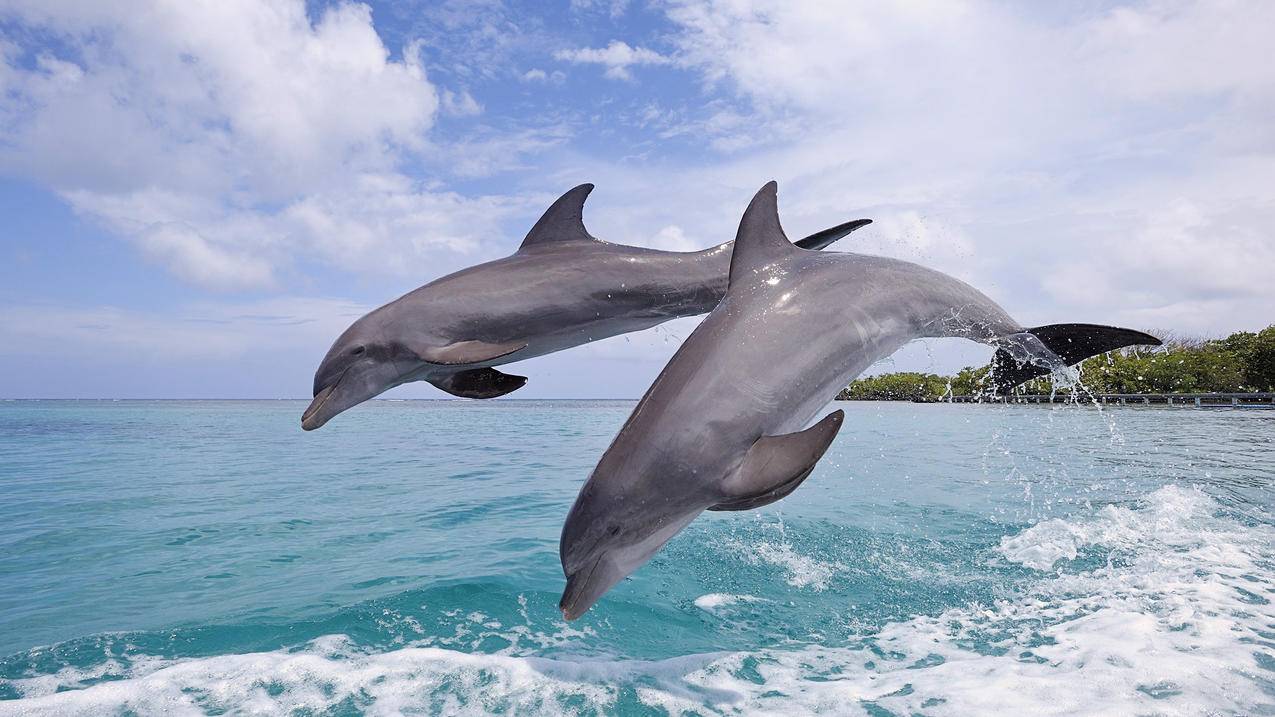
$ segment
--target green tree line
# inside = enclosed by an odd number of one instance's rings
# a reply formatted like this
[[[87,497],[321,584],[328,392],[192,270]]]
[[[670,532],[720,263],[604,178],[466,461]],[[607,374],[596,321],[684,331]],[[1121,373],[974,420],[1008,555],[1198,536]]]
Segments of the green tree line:
[[[1080,379],[1085,389],[1094,394],[1140,393],[1275,392],[1275,324],[1259,332],[1238,332],[1221,339],[1203,340],[1169,337],[1160,348],[1148,349],[1135,347],[1090,358],[1080,364]],[[954,376],[914,372],[891,373],[856,379],[837,396],[843,400],[938,400],[948,395],[967,396],[987,393],[989,366],[964,368]],[[1024,394],[1048,394],[1054,389],[1048,377],[1026,383],[1015,392]]]

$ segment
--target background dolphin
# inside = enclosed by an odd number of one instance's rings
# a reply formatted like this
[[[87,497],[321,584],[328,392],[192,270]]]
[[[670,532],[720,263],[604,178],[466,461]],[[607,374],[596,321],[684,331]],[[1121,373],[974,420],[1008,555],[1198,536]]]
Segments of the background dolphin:
[[[726,291],[731,242],[697,252],[671,252],[607,243],[590,236],[582,222],[583,204],[594,185],[582,183],[556,200],[529,232],[516,254],[444,276],[376,309],[356,321],[336,340],[315,373],[312,402],[302,415],[302,428],[313,431],[341,412],[404,382],[426,381],[451,394],[469,398],[492,398],[523,387],[526,377],[505,374],[491,367],[565,349],[603,338],[648,328],[677,317],[703,314],[716,306]],[[841,224],[801,240],[801,246],[819,250],[871,221],[863,219]]]
[[[633,411],[587,481],[566,518],[559,552],[567,583],[559,606],[567,620],[579,617],[618,581],[639,567],[703,510],[745,510],[777,501],[794,490],[808,476],[842,426],[843,411],[834,411],[806,430],[801,430],[843,387],[870,365],[915,338],[958,336],[999,346],[996,366],[1010,372],[1000,385],[1021,381],[1094,354],[1133,344],[1159,344],[1158,339],[1135,331],[1088,325],[1062,325],[1025,330],[989,298],[953,277],[902,261],[866,255],[807,252],[789,243],[778,222],[775,183],[769,183],[756,195],[740,223],[729,272],[729,289],[724,299],[684,342]]]

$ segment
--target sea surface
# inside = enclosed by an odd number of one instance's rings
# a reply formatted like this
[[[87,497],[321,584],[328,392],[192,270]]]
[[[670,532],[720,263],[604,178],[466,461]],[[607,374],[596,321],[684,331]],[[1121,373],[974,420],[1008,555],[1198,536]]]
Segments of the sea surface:
[[[627,401],[371,401],[310,434],[298,428],[304,401],[21,401],[0,403],[0,715],[297,714],[477,714],[1256,715],[1275,712],[1275,410],[1126,407],[844,403],[846,426],[811,478],[789,498],[757,511],[704,514],[578,622],[564,623],[556,606],[564,582],[556,553],[561,522],[583,480],[634,405]]]

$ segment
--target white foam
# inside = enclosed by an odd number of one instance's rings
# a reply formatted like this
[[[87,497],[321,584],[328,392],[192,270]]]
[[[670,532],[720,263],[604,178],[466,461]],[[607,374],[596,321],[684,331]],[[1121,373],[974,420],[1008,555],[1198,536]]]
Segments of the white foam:
[[[869,702],[898,714],[1180,715],[1269,713],[1273,710],[1275,598],[1275,531],[1268,525],[1249,526],[1217,514],[1220,506],[1200,492],[1172,487],[1157,490],[1140,508],[1109,507],[1067,520],[1047,521],[1002,542],[1000,553],[1005,559],[1045,570],[1083,549],[1109,549],[1114,557],[1100,568],[1049,574],[1016,599],[963,607],[893,623],[856,644],[689,656],[662,661],[560,660],[508,655],[478,655],[434,647],[409,647],[379,654],[363,654],[341,638],[329,638],[296,651],[133,663],[118,680],[58,693],[83,677],[72,672],[9,682],[25,699],[0,703],[0,714],[195,714],[214,709],[271,714],[348,705],[369,713],[540,714],[606,711],[625,699],[668,710],[749,714],[863,713]],[[738,596],[712,594],[695,601],[702,609],[725,605]]]
[[[793,587],[808,588],[817,591],[825,590],[834,575],[845,567],[839,563],[823,561],[798,553],[787,539],[785,524],[781,521],[761,523],[761,529],[776,533],[773,539],[768,538],[755,542],[733,539],[722,542],[722,546],[752,564],[766,564],[783,569],[785,582]]]
[[[572,661],[498,655],[478,655],[436,648],[411,647],[378,654],[359,654],[340,636],[328,636],[297,652],[280,651],[150,663],[137,666],[126,680],[102,682],[74,691],[54,692],[55,686],[43,678],[10,681],[25,698],[15,702],[0,702],[0,715],[95,715],[120,713],[194,715],[220,710],[252,714],[281,714],[299,711],[322,711],[347,702],[374,716],[418,712],[485,715],[499,710],[517,714],[560,714],[562,699],[574,698],[590,705],[613,704],[620,686],[645,675],[692,674],[717,656],[711,655],[683,657],[659,662],[629,661]],[[659,701],[695,704],[690,687],[670,685],[670,689],[656,690]],[[94,675],[66,670],[61,677],[76,680]]]
[[[808,587],[818,592],[826,589],[833,575],[844,566],[836,563],[822,561],[797,553],[788,542],[761,542],[756,545],[755,554],[760,560],[786,570],[785,581],[790,585],[796,587]]]
[[[766,601],[764,599],[756,596],[719,593],[708,593],[697,598],[692,602],[696,607],[709,612],[714,612],[722,608],[742,603],[753,603]]]
[[[1127,525],[1134,517],[1132,511],[1108,505],[1094,519],[1080,523],[1059,519],[1043,521],[1015,536],[1002,538],[999,551],[1008,560],[1042,571],[1052,569],[1059,560],[1075,560],[1083,547],[1104,543],[1112,547],[1126,544],[1131,540],[1137,540],[1136,525]]]

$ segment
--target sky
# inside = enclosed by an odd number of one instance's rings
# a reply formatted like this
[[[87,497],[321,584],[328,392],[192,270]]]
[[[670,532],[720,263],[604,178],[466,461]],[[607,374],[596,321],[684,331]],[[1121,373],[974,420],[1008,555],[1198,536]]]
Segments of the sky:
[[[1275,3],[1258,0],[1014,3],[957,0],[855,3],[764,0],[333,2],[290,0],[0,1],[0,398],[308,398],[315,368],[333,339],[360,314],[446,273],[512,253],[538,215],[563,191],[583,181],[596,184],[584,214],[591,233],[609,241],[683,251],[732,239],[742,210],[764,181],[779,180],[781,219],[793,239],[854,217],[875,222],[833,247],[912,260],[957,276],[989,294],[1025,325],[1087,321],[1206,337],[1275,324],[1275,73],[1268,50]],[[696,321],[685,320],[510,366],[531,380],[514,398],[639,397]],[[873,369],[948,371],[987,360],[989,349],[946,339],[913,344]],[[391,397],[444,397],[427,383],[395,388]]]

